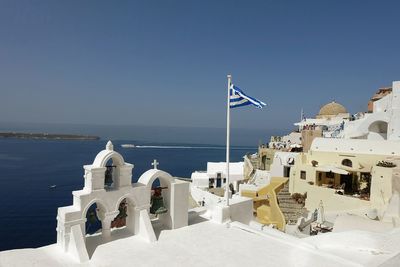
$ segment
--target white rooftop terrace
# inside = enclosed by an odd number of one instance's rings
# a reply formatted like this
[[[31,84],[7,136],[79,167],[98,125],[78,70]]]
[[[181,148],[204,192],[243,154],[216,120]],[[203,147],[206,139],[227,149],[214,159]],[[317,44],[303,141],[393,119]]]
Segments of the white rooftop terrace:
[[[61,252],[58,246],[52,245],[36,249],[23,249],[0,252],[0,266],[143,266],[333,266],[398,266],[400,259],[400,234],[399,229],[386,233],[375,233],[356,231],[333,233],[302,239],[298,239],[273,229],[267,229],[263,232],[254,230],[242,224],[233,222],[229,225],[215,223],[199,217],[193,217],[190,226],[178,229],[160,231],[158,242],[148,243],[138,236],[124,238],[100,245],[95,251],[90,262],[80,264],[68,255]]]

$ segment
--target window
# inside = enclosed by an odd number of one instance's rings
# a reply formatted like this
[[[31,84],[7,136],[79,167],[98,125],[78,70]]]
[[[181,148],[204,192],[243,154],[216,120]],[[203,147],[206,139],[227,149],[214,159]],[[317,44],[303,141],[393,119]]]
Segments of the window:
[[[342,162],[342,164],[343,166],[352,167],[352,161],[349,159],[344,159]]]
[[[301,179],[305,180],[306,178],[306,171],[301,171],[300,176]]]

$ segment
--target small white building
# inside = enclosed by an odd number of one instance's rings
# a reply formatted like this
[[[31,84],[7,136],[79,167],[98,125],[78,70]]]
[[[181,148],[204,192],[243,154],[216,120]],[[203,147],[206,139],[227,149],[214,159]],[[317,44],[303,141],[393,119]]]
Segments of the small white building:
[[[223,187],[226,183],[226,162],[207,162],[207,171],[197,171],[192,173],[191,178],[193,186],[200,188],[206,189],[211,188],[219,188]],[[230,180],[229,182],[233,184],[235,189],[237,189],[237,182],[244,179],[244,162],[230,162],[229,165],[229,176]]]
[[[283,136],[271,136],[269,144],[268,144],[270,148],[281,149],[289,149],[293,147],[300,146],[301,146],[302,142],[301,132],[297,131],[295,131]]]
[[[290,170],[292,166],[294,166],[296,158],[299,154],[300,153],[294,152],[283,152],[279,151],[274,154],[274,158],[270,168],[270,177],[289,177],[290,175]]]

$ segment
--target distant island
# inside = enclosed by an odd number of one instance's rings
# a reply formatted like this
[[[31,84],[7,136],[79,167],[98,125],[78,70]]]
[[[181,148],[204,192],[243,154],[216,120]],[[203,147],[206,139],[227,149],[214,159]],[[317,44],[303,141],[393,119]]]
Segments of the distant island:
[[[36,139],[57,140],[98,140],[101,138],[98,136],[84,135],[64,134],[60,134],[38,133],[30,133],[10,132],[0,132],[0,138],[9,138],[30,139]]]

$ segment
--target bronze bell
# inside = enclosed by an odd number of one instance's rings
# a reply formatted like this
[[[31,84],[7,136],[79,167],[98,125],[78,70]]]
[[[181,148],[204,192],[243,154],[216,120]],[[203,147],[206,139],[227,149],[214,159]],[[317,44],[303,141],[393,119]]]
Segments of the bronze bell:
[[[113,178],[112,175],[113,171],[112,166],[106,166],[105,176],[105,180],[104,184],[108,186],[111,186],[113,182]]]
[[[151,204],[150,213],[152,214],[156,214],[156,215],[165,213],[168,211],[164,205],[163,198],[162,196],[155,196],[153,195],[151,199]]]

